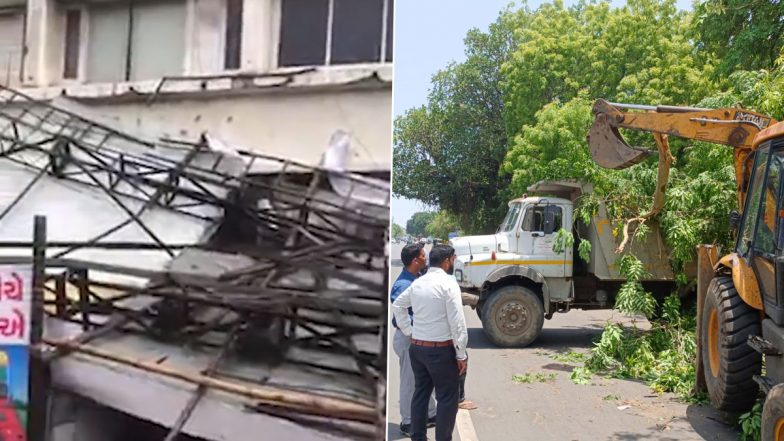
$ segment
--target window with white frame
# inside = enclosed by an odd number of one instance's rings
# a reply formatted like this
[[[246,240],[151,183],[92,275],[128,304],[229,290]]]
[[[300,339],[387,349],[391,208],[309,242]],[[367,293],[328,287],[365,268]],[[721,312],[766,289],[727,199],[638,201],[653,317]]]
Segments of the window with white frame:
[[[96,4],[90,5],[87,11],[87,31],[86,54],[84,80],[91,82],[115,82],[154,79],[169,75],[179,75],[183,73],[185,45],[186,0],[170,0],[148,1],[136,0],[131,2]],[[67,40],[65,53],[78,53],[77,49],[69,48]],[[79,44],[77,39],[72,39],[73,44]],[[70,60],[70,66],[74,66],[74,61]]]
[[[24,16],[23,11],[16,10],[3,13],[0,11],[0,84],[7,86],[13,86],[20,82],[21,71],[24,24]]]
[[[296,66],[337,65],[361,63],[380,63],[392,61],[392,42],[393,0],[280,0],[281,4],[278,61],[280,67]]]

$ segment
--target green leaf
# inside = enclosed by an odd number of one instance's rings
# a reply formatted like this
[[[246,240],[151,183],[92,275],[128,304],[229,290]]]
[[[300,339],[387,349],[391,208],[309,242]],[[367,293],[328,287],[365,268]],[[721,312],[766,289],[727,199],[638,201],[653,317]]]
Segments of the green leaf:
[[[564,250],[572,247],[574,243],[574,237],[572,233],[562,228],[555,233],[552,248],[553,252],[559,254],[564,252]]]
[[[586,239],[580,241],[578,248],[578,254],[581,259],[588,263],[590,262],[590,258],[592,249],[591,243]]]

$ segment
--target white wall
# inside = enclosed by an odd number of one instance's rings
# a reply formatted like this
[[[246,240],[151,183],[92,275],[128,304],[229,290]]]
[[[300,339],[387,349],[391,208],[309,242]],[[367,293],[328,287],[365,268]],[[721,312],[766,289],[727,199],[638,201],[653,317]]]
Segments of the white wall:
[[[391,162],[391,84],[370,89],[305,91],[252,92],[242,95],[228,95],[198,98],[163,98],[148,104],[144,101],[103,103],[92,100],[79,102],[66,98],[54,99],[55,104],[124,131],[152,140],[162,137],[196,140],[206,130],[232,146],[317,165],[331,133],[339,128],[352,133],[352,170],[389,170]]]
[[[273,62],[276,44],[278,0],[246,0],[243,12],[243,48],[240,71],[223,71],[225,20],[225,0],[186,0],[183,42],[185,55],[181,74],[188,76],[222,75],[218,78],[161,82],[158,78],[141,81],[93,83],[85,77],[89,33],[89,8],[83,8],[82,27],[81,71],[78,80],[62,80],[65,9],[72,7],[54,0],[28,0],[27,34],[29,51],[25,63],[24,93],[43,100],[51,99],[58,105],[121,130],[152,140],[162,137],[183,138],[194,142],[206,130],[230,145],[312,164],[318,163],[331,133],[340,128],[353,134],[352,170],[390,170],[392,66],[388,63],[319,67],[310,72],[298,73],[287,79],[282,76],[300,69],[277,69]]]

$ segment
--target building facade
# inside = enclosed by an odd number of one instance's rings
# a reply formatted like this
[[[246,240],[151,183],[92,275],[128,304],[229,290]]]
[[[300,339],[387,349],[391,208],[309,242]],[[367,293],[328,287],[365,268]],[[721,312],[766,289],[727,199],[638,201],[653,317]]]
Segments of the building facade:
[[[393,12],[392,0],[0,0],[0,84],[146,139],[168,138],[193,140],[206,132],[232,146],[315,164],[319,161],[331,133],[340,128],[352,134],[352,169],[358,171],[382,171],[390,168]]]

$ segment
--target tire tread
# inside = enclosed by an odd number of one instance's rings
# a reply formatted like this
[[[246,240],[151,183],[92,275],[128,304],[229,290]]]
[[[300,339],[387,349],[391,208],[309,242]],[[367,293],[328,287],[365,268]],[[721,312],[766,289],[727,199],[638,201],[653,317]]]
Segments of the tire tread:
[[[760,391],[752,376],[760,373],[762,356],[747,344],[748,336],[759,335],[761,331],[761,320],[759,312],[746,304],[736,291],[731,277],[714,277],[709,286],[702,319],[703,327],[701,333],[703,362],[705,366],[705,376],[711,401],[716,408],[726,411],[745,411],[751,408]],[[709,366],[707,322],[712,308],[717,310],[719,321],[719,371],[717,377],[713,377]]]

